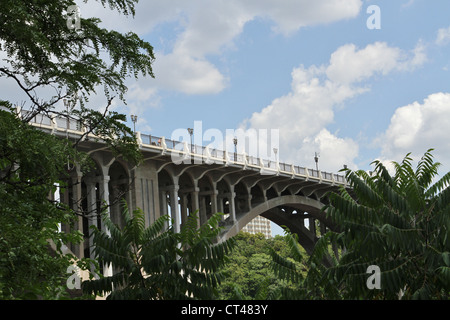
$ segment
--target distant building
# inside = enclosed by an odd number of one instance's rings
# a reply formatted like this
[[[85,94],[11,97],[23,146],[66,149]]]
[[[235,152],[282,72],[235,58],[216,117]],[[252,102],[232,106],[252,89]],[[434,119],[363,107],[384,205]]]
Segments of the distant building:
[[[257,217],[250,221],[242,230],[243,232],[247,232],[251,234],[253,234],[262,233],[265,237],[267,239],[272,237],[271,224],[270,220],[267,219],[261,216],[257,216]]]

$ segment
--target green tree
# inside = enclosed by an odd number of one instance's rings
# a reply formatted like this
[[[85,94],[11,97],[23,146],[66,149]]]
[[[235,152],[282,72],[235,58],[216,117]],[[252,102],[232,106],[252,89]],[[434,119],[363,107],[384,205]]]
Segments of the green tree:
[[[241,231],[235,238],[236,244],[234,250],[229,256],[229,261],[223,268],[229,275],[219,287],[220,299],[241,299],[245,300],[256,299],[276,299],[280,297],[282,290],[290,290],[298,287],[298,283],[289,282],[283,279],[279,279],[274,272],[272,266],[272,255],[275,254],[287,260],[296,266],[300,272],[305,272],[304,266],[294,260],[286,243],[283,236],[277,236],[271,239],[265,239],[263,234],[252,235]],[[306,253],[301,247],[302,255],[306,255]]]
[[[313,295],[317,295],[316,291],[319,288],[313,288],[314,293],[307,289],[306,281],[305,278],[310,267],[310,266],[306,257],[306,253],[299,243],[297,235],[291,233],[287,229],[283,238],[284,243],[289,254],[283,253],[273,249],[270,252],[272,261],[271,264],[271,268],[278,279],[279,279],[291,285],[280,288],[280,292],[278,298],[287,300],[296,299],[311,299]]]
[[[35,1],[19,0],[3,0],[0,15],[0,40],[0,48],[7,56],[0,67],[0,77],[13,82],[21,91],[22,107],[28,111],[20,116],[24,123],[28,123],[38,115],[46,115],[52,117],[59,115],[78,122],[80,126],[86,128],[85,134],[77,140],[71,142],[74,148],[88,133],[93,133],[107,143],[115,153],[131,159],[139,157],[133,132],[123,123],[125,116],[108,110],[115,96],[125,103],[124,94],[128,91],[125,82],[128,77],[149,76],[153,77],[152,66],[154,59],[152,46],[131,32],[123,34],[113,30],[104,29],[99,26],[101,21],[97,18],[86,19],[77,15],[69,8],[76,8],[76,3],[72,0],[41,0]],[[134,15],[134,6],[137,0],[99,0],[103,5],[127,15]],[[89,99],[102,85],[106,107],[103,113],[87,107]],[[79,19],[80,29],[76,30],[69,27],[72,19]],[[0,106],[8,106],[8,102],[3,101],[0,96]],[[65,109],[62,105],[63,101],[68,105]],[[9,100],[9,104],[16,103]]]
[[[49,239],[61,249],[61,243],[76,242],[82,240],[82,235],[77,232],[65,234],[58,231],[58,223],[71,223],[72,217],[67,207],[55,201],[51,201],[48,196],[56,191],[56,184],[61,180],[60,169],[58,163],[66,163],[68,155],[75,155],[74,150],[54,136],[46,134],[22,122],[9,112],[0,110],[0,262],[0,298],[5,299],[38,298],[51,299],[62,297],[64,292],[62,285],[67,267],[72,257],[62,255],[60,250],[54,253],[48,252]]]
[[[329,195],[330,203],[325,209],[328,216],[340,227],[340,232],[329,232],[318,241],[312,261],[316,267],[311,275],[312,284],[323,288],[323,297],[332,298],[369,299],[450,299],[450,241],[449,237],[450,223],[450,172],[435,182],[440,163],[434,162],[430,148],[422,157],[414,170],[409,153],[401,163],[394,162],[395,172],[392,176],[382,162],[374,161],[375,169],[371,174],[364,171],[355,171],[347,170],[346,177],[351,187],[351,192],[345,189]],[[366,285],[369,277],[367,270],[370,265],[377,265],[380,269],[381,289],[371,289]],[[326,256],[335,262],[331,268],[325,268],[318,262]],[[337,242],[343,249],[342,254],[336,257],[330,247]]]
[[[80,30],[69,29],[70,7],[77,5],[72,0],[2,0],[0,15],[0,50],[7,56],[0,65],[0,78],[15,85],[22,92],[20,108],[28,111],[16,114],[16,101],[10,101],[4,96],[0,96],[0,107],[7,110],[0,113],[0,299],[38,298],[48,299],[62,297],[65,287],[66,271],[72,257],[63,255],[62,243],[81,241],[81,235],[77,232],[65,234],[58,231],[58,224],[64,223],[70,226],[78,213],[48,197],[55,192],[57,184],[64,191],[69,174],[68,169],[76,164],[87,170],[89,166],[88,157],[77,149],[87,134],[92,133],[108,145],[113,153],[135,163],[139,163],[141,156],[133,131],[124,124],[125,116],[108,110],[116,96],[122,101],[127,90],[125,83],[127,77],[152,76],[153,48],[132,32],[123,34],[99,27],[100,20],[95,18],[86,19],[80,18]],[[31,127],[30,122],[41,116],[62,116],[79,124],[87,130],[79,139],[58,138],[45,134]],[[127,15],[134,15],[135,0],[99,0],[103,5]],[[103,112],[88,108],[89,96],[96,93],[103,86],[106,107]],[[56,252],[48,250],[48,239],[56,245]],[[64,101],[68,108],[61,108]]]
[[[154,299],[160,300],[189,299],[214,299],[217,293],[215,289],[224,277],[224,272],[219,270],[226,260],[226,256],[233,247],[234,240],[230,239],[220,243],[215,243],[221,229],[217,226],[222,214],[214,214],[207,223],[198,228],[197,224],[198,218],[196,213],[189,216],[188,220],[179,233],[175,233],[172,227],[166,228],[170,218],[166,216],[159,217],[150,227],[145,228],[144,213],[140,210],[135,210],[131,216],[124,202],[123,217],[126,225],[121,229],[111,221],[107,214],[103,214],[103,219],[108,231],[101,231],[94,227],[94,238],[95,252],[100,263],[111,264],[117,271],[114,275],[92,280],[84,281],[82,285],[84,291],[91,294],[100,295],[108,294],[107,299],[145,300]]]

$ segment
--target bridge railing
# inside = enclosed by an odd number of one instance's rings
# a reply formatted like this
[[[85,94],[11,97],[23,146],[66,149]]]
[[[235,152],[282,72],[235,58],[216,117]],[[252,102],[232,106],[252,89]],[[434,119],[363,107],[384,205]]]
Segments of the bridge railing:
[[[212,158],[217,159],[221,159],[226,163],[233,163],[237,165],[250,166],[258,168],[262,170],[268,170],[277,173],[291,174],[293,176],[299,176],[317,180],[346,185],[346,178],[342,175],[308,168],[295,165],[267,159],[262,159],[253,156],[221,150],[204,146],[192,145],[188,143],[184,144],[182,142],[148,134],[137,132],[136,133],[141,148],[163,150],[165,149],[171,152],[186,153],[198,157],[205,157],[206,153]],[[59,131],[66,132],[70,131],[76,133],[82,134],[86,131],[77,120],[57,115],[47,116],[48,115],[37,114],[30,122],[31,125],[44,128],[49,128],[54,132]],[[20,110],[18,115],[23,117],[27,115],[28,111]]]
[[[153,136],[137,132],[137,136],[140,137],[141,146],[145,148],[165,148],[169,151],[188,154],[197,157],[201,157],[206,158],[208,153],[210,158],[222,160],[227,163],[233,163],[239,165],[256,167],[262,169],[271,170],[274,172],[279,172],[291,174],[295,176],[301,176],[316,180],[327,181],[338,184],[346,184],[345,177],[342,175],[299,166],[297,165],[285,163],[268,159],[261,159],[257,157],[245,154],[230,152],[205,146],[201,146],[189,143],[183,144],[183,142],[167,139],[164,137]]]

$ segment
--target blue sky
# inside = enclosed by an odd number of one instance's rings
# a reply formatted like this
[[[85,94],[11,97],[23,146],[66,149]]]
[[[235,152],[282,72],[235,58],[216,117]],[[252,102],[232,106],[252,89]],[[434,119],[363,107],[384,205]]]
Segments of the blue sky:
[[[447,172],[450,165],[450,81],[450,0],[397,0],[391,1],[331,0],[297,0],[275,1],[266,0],[190,1],[147,1],[138,3],[135,19],[122,19],[91,4],[81,6],[81,14],[99,15],[106,26],[122,31],[133,30],[153,45],[156,53],[155,79],[130,80],[126,106],[117,104],[117,109],[128,114],[138,114],[137,130],[159,136],[170,137],[175,129],[192,127],[195,121],[202,121],[203,129],[216,128],[225,133],[225,129],[279,129],[279,160],[314,168],[314,152],[320,153],[319,166],[321,170],[336,172],[346,163],[350,168],[369,170],[372,160],[399,161],[410,151],[415,159],[433,146],[437,160],[443,163],[442,172]],[[381,29],[369,29],[366,20],[377,17]],[[366,11],[372,5],[379,7],[379,16]]]
[[[344,164],[366,170],[373,159],[400,160],[408,151],[420,156],[429,147],[437,148],[435,153],[443,163],[450,154],[446,134],[446,120],[450,114],[449,95],[450,1],[358,1],[293,1],[140,1],[135,18],[120,18],[91,4],[81,6],[81,14],[88,12],[101,17],[105,25],[122,31],[133,30],[151,43],[156,51],[155,79],[130,80],[126,107],[118,103],[117,108],[125,113],[138,115],[137,130],[169,138],[175,129],[191,127],[195,121],[202,121],[204,129],[266,128],[280,129],[280,160],[310,167],[314,166],[314,152],[320,152],[319,167],[327,171],[337,171]],[[368,29],[366,22],[373,14],[366,11],[371,4],[379,7],[380,29]],[[419,117],[421,122],[413,133],[411,128]],[[431,129],[436,125],[442,125],[441,130]],[[419,111],[415,110],[414,103],[420,104]],[[400,114],[401,108],[410,109]],[[437,124],[431,119],[441,119]]]
[[[170,137],[176,129],[192,127],[195,121],[202,121],[203,129],[214,128],[224,132],[228,129],[279,129],[279,156],[281,161],[314,168],[314,152],[320,153],[319,166],[322,171],[336,172],[346,163],[350,168],[369,170],[372,160],[399,161],[410,151],[415,159],[432,147],[437,160],[443,163],[442,173],[450,169],[450,30],[450,0],[382,0],[378,1],[344,0],[143,0],[137,5],[135,18],[122,17],[94,2],[80,2],[80,15],[100,17],[105,27],[123,32],[134,31],[153,45],[156,55],[154,66],[155,79],[128,80],[127,106],[116,100],[115,108],[124,113],[138,115],[137,130],[157,136]],[[380,29],[368,29],[367,22],[373,13],[366,10],[372,5],[379,7]],[[91,98],[92,107],[101,107],[105,98]]]

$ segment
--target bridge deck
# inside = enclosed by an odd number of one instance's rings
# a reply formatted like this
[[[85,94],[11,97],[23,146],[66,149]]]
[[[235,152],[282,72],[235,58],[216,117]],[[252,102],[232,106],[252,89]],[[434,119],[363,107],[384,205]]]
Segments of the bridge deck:
[[[162,137],[136,132],[137,139],[141,150],[145,152],[158,153],[164,155],[166,154],[181,161],[192,158],[193,164],[203,163],[206,164],[218,164],[239,166],[244,169],[250,168],[259,170],[262,175],[282,175],[305,180],[311,180],[345,186],[348,185],[343,175],[318,170],[272,160],[264,159],[244,154],[215,149],[208,146],[200,146],[186,142],[182,142],[168,139]],[[59,117],[52,118],[38,114],[29,124],[49,131],[54,134],[61,135],[80,136],[85,133],[85,129],[81,128],[76,120]],[[94,139],[98,138],[91,134],[86,137]]]

